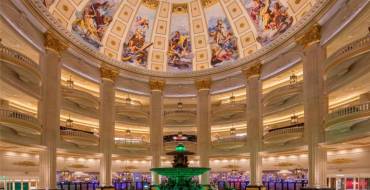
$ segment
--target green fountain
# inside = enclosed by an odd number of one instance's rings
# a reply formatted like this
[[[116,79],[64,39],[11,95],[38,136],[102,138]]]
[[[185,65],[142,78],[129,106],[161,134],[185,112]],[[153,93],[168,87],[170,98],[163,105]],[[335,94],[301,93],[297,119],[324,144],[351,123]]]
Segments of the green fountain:
[[[179,144],[176,148],[176,150],[166,154],[174,156],[174,159],[172,164],[172,168],[169,167],[165,168],[153,168],[150,170],[160,175],[168,177],[168,181],[159,185],[153,186],[152,189],[161,190],[197,190],[208,189],[208,188],[200,185],[193,181],[192,177],[200,175],[210,170],[210,168],[196,167],[188,167],[189,163],[188,162],[188,155],[192,155],[195,153],[187,151],[183,144]]]

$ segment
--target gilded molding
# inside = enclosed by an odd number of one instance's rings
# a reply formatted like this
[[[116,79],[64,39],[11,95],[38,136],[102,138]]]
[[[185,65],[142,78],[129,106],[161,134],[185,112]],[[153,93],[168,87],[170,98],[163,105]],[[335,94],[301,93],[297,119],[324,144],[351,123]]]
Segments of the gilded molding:
[[[100,69],[101,78],[108,79],[114,81],[115,81],[119,73],[117,70],[110,68],[106,66],[101,66]]]
[[[205,79],[196,80],[195,83],[196,87],[198,90],[205,89],[210,89],[212,84],[212,80],[209,78]]]
[[[305,47],[307,47],[314,43],[319,42],[320,42],[321,36],[321,26],[318,24],[316,24],[312,26],[304,35],[300,37],[296,40],[297,44],[301,45]]]
[[[46,32],[45,34],[44,32],[44,37],[45,41],[44,42],[45,48],[54,50],[55,51],[59,53],[63,52],[64,51],[69,47],[59,39],[53,34],[50,32]]]
[[[259,77],[261,73],[262,64],[260,63],[257,64],[245,69],[242,71],[247,79],[254,76],[258,76]]]
[[[153,79],[149,80],[149,86],[151,90],[154,90],[163,91],[165,85],[165,81],[163,80],[156,80]]]

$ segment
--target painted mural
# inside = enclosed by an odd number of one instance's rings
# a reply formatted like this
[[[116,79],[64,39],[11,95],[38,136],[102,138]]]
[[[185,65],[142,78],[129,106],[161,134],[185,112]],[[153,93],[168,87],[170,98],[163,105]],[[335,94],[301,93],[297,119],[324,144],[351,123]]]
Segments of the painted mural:
[[[167,70],[172,71],[192,71],[192,63],[193,57],[191,44],[191,40],[189,28],[190,28],[189,23],[189,18],[187,12],[187,8],[186,4],[182,9],[178,8],[172,13],[171,18],[170,34],[168,50],[168,65]]]
[[[267,44],[277,37],[280,34],[284,32],[292,25],[293,21],[293,17],[288,14],[288,8],[283,5],[282,3],[277,0],[244,0],[246,9],[258,31],[257,30],[258,35],[257,40],[259,42],[263,45]]]
[[[83,10],[76,12],[76,19],[72,24],[72,31],[83,39],[90,44],[97,48],[101,47],[101,41],[106,30],[109,24],[112,22],[114,13],[117,9],[120,0],[91,0],[86,5]]]
[[[206,19],[207,17],[208,27],[209,41],[211,49],[211,66],[216,67],[222,65],[224,62],[237,60],[238,56],[237,40],[235,36],[224,12],[222,8],[219,3],[217,3],[205,9]]]
[[[147,67],[148,57],[148,48],[154,43],[150,41],[151,39],[151,35],[153,28],[153,24],[155,17],[156,9],[150,8],[144,5],[141,5],[138,11],[135,16],[134,20],[123,45],[122,61],[138,66]]]

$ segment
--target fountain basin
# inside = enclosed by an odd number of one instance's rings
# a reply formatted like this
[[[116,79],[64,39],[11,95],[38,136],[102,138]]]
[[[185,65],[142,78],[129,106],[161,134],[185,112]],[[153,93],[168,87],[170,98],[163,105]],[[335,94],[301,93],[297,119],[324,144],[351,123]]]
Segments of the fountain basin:
[[[196,167],[191,167],[185,168],[152,168],[151,171],[155,172],[160,175],[172,178],[175,177],[191,177],[200,175],[210,170],[210,168]]]

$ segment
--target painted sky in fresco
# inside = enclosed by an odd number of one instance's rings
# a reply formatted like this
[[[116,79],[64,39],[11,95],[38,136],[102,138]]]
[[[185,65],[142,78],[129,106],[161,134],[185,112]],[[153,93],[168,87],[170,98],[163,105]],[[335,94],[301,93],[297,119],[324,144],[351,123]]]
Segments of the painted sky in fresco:
[[[293,21],[293,17],[289,15],[287,7],[283,5],[280,1],[276,0],[244,0],[244,4],[246,9],[252,20],[257,29],[258,34],[257,41],[264,45],[268,44],[277,37],[284,32],[292,25]]]
[[[153,29],[153,25],[155,17],[156,11],[155,9],[151,9],[145,6],[146,5],[141,5],[138,11],[135,16],[134,20],[131,26],[128,34],[124,44],[122,55],[122,61],[138,66],[147,67],[148,57],[148,50],[151,45],[151,36]]]
[[[107,28],[112,21],[114,14],[117,10],[120,0],[93,0],[86,4],[86,6],[80,11],[76,11],[76,18],[72,24],[72,32],[76,34],[80,37],[85,41],[90,44],[96,48],[99,48],[101,45],[101,41]]]
[[[189,18],[187,13],[173,13],[171,17],[170,34],[169,41],[167,66],[167,70],[172,71],[192,71],[192,64],[193,56],[191,48],[191,42]]]
[[[235,37],[229,22],[220,4],[218,3],[214,5],[205,9],[205,14],[207,19],[208,27],[209,41],[212,53],[211,58],[211,66],[216,67],[222,65],[224,62],[233,61],[238,58],[237,41],[236,37]]]

